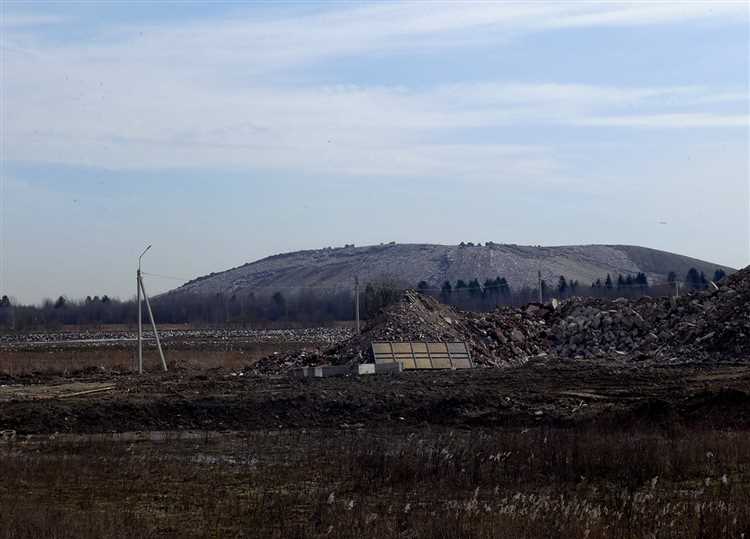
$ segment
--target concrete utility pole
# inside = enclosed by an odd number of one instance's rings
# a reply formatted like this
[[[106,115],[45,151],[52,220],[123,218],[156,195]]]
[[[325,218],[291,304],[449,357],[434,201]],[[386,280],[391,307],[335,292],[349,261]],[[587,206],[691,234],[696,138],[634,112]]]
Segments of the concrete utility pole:
[[[154,333],[162,365],[164,371],[168,370],[165,360],[153,314],[147,294],[143,282],[141,270],[141,259],[151,247],[150,245],[140,254],[137,275],[137,287],[138,309],[138,364],[139,374],[143,374],[142,342],[143,344],[142,315],[141,292],[146,303],[147,309]]]
[[[543,294],[542,285],[541,270],[538,270],[538,302],[543,305]]]
[[[539,245],[540,252],[539,256],[538,267],[538,300],[539,304],[543,304],[543,296],[542,281],[541,272],[542,264],[542,260],[543,246]]]
[[[137,273],[137,311],[138,333],[138,368],[139,374],[143,374],[142,344],[143,339],[142,330],[142,314],[141,291],[141,264],[142,258],[151,247],[149,244],[139,257]]]
[[[355,276],[355,301],[356,323],[356,333],[359,334],[360,332],[360,315],[359,308],[360,310],[359,303],[359,281],[358,276]]]

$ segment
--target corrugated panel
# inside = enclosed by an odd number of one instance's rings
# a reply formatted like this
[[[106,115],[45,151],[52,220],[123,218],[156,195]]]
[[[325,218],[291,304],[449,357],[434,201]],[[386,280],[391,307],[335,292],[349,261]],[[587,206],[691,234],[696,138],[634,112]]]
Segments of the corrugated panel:
[[[426,342],[372,342],[373,356],[376,364],[381,363],[391,363],[398,362],[402,363],[405,369],[464,369],[473,367],[466,344],[461,342],[444,343]]]

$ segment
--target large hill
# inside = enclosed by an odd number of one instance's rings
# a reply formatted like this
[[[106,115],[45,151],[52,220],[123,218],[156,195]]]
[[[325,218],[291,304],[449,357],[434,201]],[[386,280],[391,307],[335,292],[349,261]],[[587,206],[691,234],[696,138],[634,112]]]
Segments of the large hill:
[[[547,282],[555,282],[560,275],[586,285],[607,275],[645,273],[652,284],[666,281],[669,272],[673,271],[682,279],[692,266],[711,278],[718,267],[731,274],[734,270],[724,266],[668,252],[635,246],[613,245],[589,245],[544,247],[489,243],[483,246],[474,245],[398,244],[392,243],[375,246],[331,248],[301,251],[275,255],[228,270],[197,278],[167,294],[213,295],[219,293],[230,295],[253,291],[257,294],[306,288],[323,290],[352,287],[356,275],[362,283],[390,280],[408,286],[414,286],[422,280],[437,288],[444,282],[479,278],[481,283],[485,278],[505,277],[512,288],[518,289],[526,285],[534,288],[539,268]]]

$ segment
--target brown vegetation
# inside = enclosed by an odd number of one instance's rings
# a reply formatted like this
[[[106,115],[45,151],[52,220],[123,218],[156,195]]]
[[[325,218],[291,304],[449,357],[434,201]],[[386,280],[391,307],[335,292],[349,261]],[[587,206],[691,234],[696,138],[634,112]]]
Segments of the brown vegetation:
[[[413,431],[344,430],[255,432],[240,435],[198,434],[112,440],[93,438],[16,440],[1,446],[3,477],[0,487],[0,536],[10,538],[45,537],[233,537],[484,537],[737,537],[750,528],[750,437],[747,432],[659,431],[600,432],[588,429],[533,428],[485,431],[446,430],[426,427]]]

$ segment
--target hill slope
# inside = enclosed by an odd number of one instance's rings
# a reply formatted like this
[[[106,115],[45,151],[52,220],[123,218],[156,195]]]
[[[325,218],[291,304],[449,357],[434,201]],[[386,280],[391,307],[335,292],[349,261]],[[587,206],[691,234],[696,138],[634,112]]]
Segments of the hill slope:
[[[429,244],[391,244],[375,246],[334,248],[302,251],[276,255],[219,273],[197,278],[167,294],[213,295],[217,293],[228,295],[252,291],[258,293],[306,287],[325,289],[350,288],[357,274],[363,284],[388,279],[411,287],[423,279],[436,288],[447,280],[453,283],[460,279],[505,277],[513,289],[536,285],[537,270],[541,268],[543,278],[554,283],[561,274],[586,285],[607,275],[646,273],[651,283],[665,282],[669,272],[674,271],[681,279],[692,266],[711,278],[718,267],[731,274],[731,268],[663,251],[634,246],[596,245],[542,247],[496,244],[485,246],[453,246]]]

